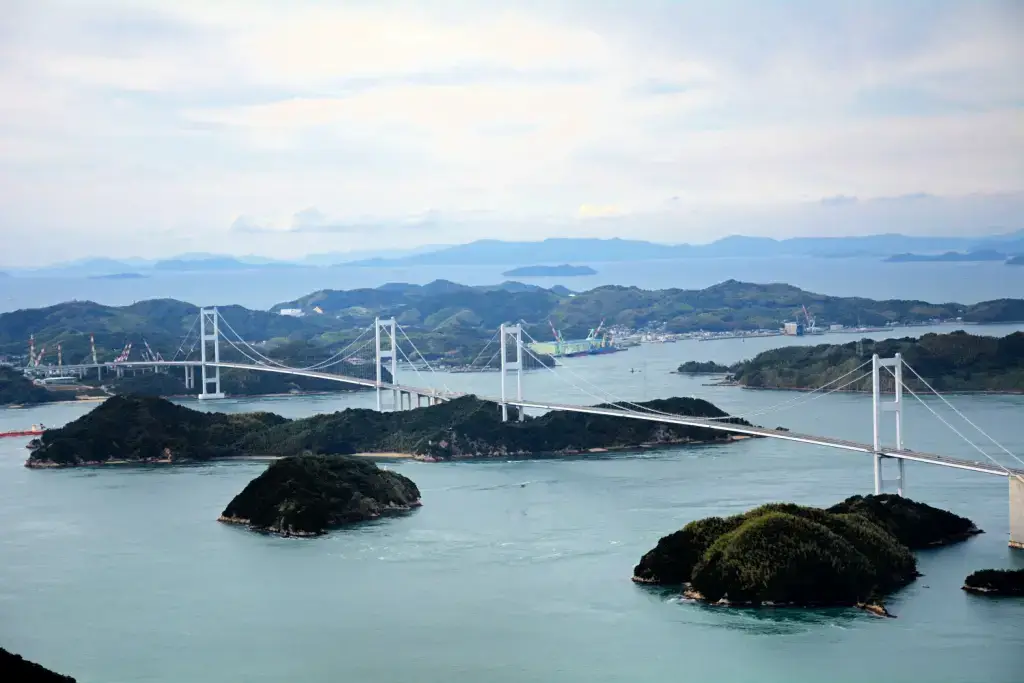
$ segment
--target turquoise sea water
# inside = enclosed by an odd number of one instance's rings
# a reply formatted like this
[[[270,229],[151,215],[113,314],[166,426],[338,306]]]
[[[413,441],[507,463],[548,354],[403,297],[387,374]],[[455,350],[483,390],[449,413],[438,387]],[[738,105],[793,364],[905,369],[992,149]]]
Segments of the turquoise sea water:
[[[215,523],[224,505],[266,465],[248,461],[181,467],[138,467],[37,471],[24,468],[24,440],[0,439],[0,645],[88,683],[342,682],[619,682],[718,681],[741,682],[1013,683],[1024,680],[1024,600],[998,600],[968,595],[959,589],[965,574],[982,567],[1024,567],[1024,553],[1008,550],[1007,483],[1001,478],[908,463],[908,495],[971,517],[987,532],[962,544],[918,555],[923,577],[888,601],[898,619],[879,619],[854,610],[724,610],[681,603],[672,592],[636,586],[629,580],[635,561],[663,535],[698,517],[737,512],[773,500],[828,505],[854,493],[869,493],[872,477],[869,458],[839,451],[767,440],[575,458],[440,464],[386,463],[417,481],[425,505],[414,513],[307,540],[274,538]],[[571,370],[630,399],[699,394],[737,414],[757,412],[796,395],[702,386],[702,379],[669,375],[667,371],[686,358],[728,360],[746,347],[730,341],[653,346],[573,363]],[[859,395],[828,395],[753,419],[758,423],[863,440],[870,437],[870,399]],[[1017,454],[1024,453],[1024,396],[956,396],[953,403]],[[269,409],[292,417],[371,403],[371,394],[229,401],[203,407],[222,410]],[[917,404],[905,416],[910,448],[980,458]],[[56,425],[88,411],[89,405],[56,405],[27,410],[0,410],[0,430],[40,422]],[[526,395],[585,401],[548,373],[530,373],[525,380]],[[493,395],[497,374],[445,376],[444,382]]]

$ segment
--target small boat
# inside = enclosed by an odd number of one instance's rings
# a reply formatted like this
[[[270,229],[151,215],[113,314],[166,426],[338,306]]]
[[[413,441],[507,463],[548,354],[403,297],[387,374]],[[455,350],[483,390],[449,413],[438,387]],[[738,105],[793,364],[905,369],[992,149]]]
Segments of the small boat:
[[[0,438],[7,437],[13,437],[36,436],[42,435],[47,428],[42,424],[33,424],[30,429],[0,432]]]

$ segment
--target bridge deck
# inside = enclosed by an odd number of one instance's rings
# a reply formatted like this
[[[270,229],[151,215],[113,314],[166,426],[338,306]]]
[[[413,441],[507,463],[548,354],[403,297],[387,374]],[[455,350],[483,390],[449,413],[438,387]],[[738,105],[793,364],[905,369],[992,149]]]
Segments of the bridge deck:
[[[507,400],[507,404],[525,408],[573,412],[643,420],[676,425],[700,427],[744,435],[772,438],[869,454],[875,453],[871,444],[759,427],[740,425],[713,419],[628,411],[621,409],[550,402]],[[993,463],[969,460],[913,451],[884,448],[880,451],[884,456],[1007,477],[1008,471]],[[207,365],[223,368],[261,371],[335,381],[376,389],[378,383],[374,380],[312,370],[303,370],[264,364],[259,365],[221,361],[216,363],[208,361]],[[65,370],[125,367],[169,367],[201,366],[201,361],[130,361],[132,362],[89,364],[64,366]],[[419,395],[445,398],[464,397],[464,393],[443,391],[439,389],[381,383],[379,388],[390,391],[396,390]],[[1024,469],[1007,468],[1010,474],[1024,478]],[[483,400],[499,403],[501,398],[477,395]]]

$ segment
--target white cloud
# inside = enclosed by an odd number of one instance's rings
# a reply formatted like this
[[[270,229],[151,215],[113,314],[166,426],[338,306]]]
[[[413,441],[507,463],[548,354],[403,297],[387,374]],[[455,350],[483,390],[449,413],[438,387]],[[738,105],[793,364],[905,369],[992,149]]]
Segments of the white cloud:
[[[838,194],[866,198],[924,192],[947,197],[1024,191],[1024,34],[1024,12],[1011,2],[935,3],[926,10],[890,3],[774,5],[755,1],[678,3],[644,0],[624,5],[592,2],[491,4],[453,1],[356,3],[126,0],[40,0],[17,5],[0,34],[0,179],[0,238],[16,245],[38,231],[64,236],[69,246],[86,233],[125,253],[205,245],[249,251],[230,227],[241,215],[274,232],[250,235],[270,253],[303,251],[311,238],[349,240],[381,223],[405,225],[406,239],[433,243],[488,236],[500,225],[539,236],[623,229],[632,213],[631,236],[704,239],[762,222],[779,232],[815,222],[780,222],[771,217]],[[320,218],[297,231],[295,214],[316,206]],[[985,230],[983,202],[975,201],[978,225],[961,219],[962,230]],[[925,218],[886,209],[914,231]],[[861,230],[859,224],[830,222],[821,230]],[[622,216],[576,220],[610,208]],[[405,220],[438,209],[434,221]],[[693,222],[694,210],[717,218]]]

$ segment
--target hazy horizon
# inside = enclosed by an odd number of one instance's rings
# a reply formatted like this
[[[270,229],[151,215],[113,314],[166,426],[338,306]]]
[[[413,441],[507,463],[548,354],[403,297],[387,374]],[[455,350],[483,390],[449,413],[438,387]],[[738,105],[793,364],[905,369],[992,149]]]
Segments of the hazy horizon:
[[[879,234],[982,235],[1021,229],[1024,202],[1024,5],[1006,0],[855,3],[640,0],[627,4],[588,1],[480,3],[463,0],[352,2],[241,0],[38,0],[13,4],[0,24],[0,84],[7,95],[0,105],[0,242],[24,267],[94,256],[154,258],[188,251],[293,258],[307,254],[464,243],[487,237],[519,241],[558,237],[626,237],[669,243],[705,243],[733,234],[777,237]]]

